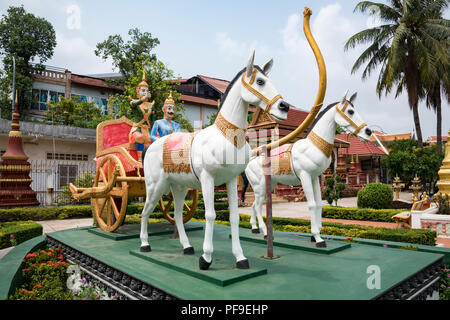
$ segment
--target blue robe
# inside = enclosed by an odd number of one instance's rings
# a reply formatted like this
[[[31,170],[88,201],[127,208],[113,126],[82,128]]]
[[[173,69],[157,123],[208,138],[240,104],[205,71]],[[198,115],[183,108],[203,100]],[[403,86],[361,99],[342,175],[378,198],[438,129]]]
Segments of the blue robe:
[[[180,124],[174,121],[170,121],[170,124],[167,120],[163,119],[159,119],[161,120],[156,120],[153,125],[150,137],[151,141],[155,141],[159,138],[156,136],[158,133],[160,138],[161,137],[168,135],[174,132],[178,132],[182,130],[181,129]],[[171,129],[170,125],[173,126],[172,127],[172,131],[171,133]]]

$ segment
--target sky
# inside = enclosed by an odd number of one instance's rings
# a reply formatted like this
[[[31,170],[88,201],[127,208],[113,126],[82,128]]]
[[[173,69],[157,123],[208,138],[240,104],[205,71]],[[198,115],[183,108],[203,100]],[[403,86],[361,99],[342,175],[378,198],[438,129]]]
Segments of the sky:
[[[57,44],[52,58],[44,64],[69,69],[74,73],[87,74],[119,72],[114,69],[110,60],[104,61],[93,53],[97,44],[107,39],[109,35],[119,34],[128,41],[128,30],[137,27],[142,32],[149,32],[161,42],[153,53],[181,78],[189,78],[198,74],[230,81],[246,65],[252,51],[255,50],[255,64],[262,66],[273,57],[274,64],[269,77],[285,100],[298,108],[309,111],[316,97],[318,85],[318,73],[315,57],[302,31],[303,8],[307,6],[312,10],[311,29],[325,60],[327,71],[327,88],[324,105],[339,101],[348,89],[350,94],[358,93],[355,105],[360,116],[371,128],[389,133],[401,133],[414,131],[413,116],[408,104],[406,92],[395,100],[394,94],[378,97],[376,90],[377,70],[373,71],[368,79],[361,80],[362,68],[352,75],[351,70],[354,62],[368,45],[362,45],[344,52],[344,44],[355,33],[380,24],[378,20],[352,10],[359,1],[349,0],[285,0],[281,1],[255,0],[230,0],[226,1],[198,0],[187,1],[117,0],[74,1],[70,0],[0,0],[0,15],[5,14],[9,6],[24,5],[25,10],[49,21],[55,29]],[[436,114],[421,103],[419,107],[424,140],[430,135],[436,136]],[[450,109],[448,103],[443,102],[442,123],[443,136],[450,130]],[[450,14],[448,9],[444,16],[449,20]]]

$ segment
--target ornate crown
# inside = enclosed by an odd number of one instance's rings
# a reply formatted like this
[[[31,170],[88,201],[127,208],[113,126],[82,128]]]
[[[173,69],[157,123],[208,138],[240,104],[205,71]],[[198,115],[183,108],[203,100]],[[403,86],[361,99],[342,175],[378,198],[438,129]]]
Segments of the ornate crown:
[[[136,89],[136,92],[139,92],[139,89],[142,87],[147,87],[147,88],[149,87],[146,81],[145,73],[145,69],[143,69],[142,81],[139,83]]]
[[[164,105],[170,104],[175,105],[175,103],[172,96],[172,92],[170,92],[169,97],[165,100]]]

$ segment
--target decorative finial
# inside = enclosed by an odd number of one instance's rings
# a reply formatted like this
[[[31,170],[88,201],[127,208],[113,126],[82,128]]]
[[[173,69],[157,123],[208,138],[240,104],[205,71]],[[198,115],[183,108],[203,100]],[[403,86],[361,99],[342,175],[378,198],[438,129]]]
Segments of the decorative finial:
[[[304,7],[304,9],[303,13],[304,17],[310,17],[312,15],[312,11],[307,7]]]
[[[146,81],[145,68],[143,68],[142,82],[143,80],[145,82]]]
[[[18,92],[16,89],[15,100],[16,105],[18,102]]]

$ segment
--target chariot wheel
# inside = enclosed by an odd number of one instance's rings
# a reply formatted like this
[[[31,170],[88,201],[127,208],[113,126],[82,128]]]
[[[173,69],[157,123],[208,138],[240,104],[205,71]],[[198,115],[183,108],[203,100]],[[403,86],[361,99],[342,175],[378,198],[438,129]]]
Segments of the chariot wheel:
[[[186,212],[186,214],[183,214],[183,223],[185,223],[191,219],[194,214],[197,207],[198,201],[198,190],[194,189],[190,189],[187,195],[190,196],[187,198],[192,198],[192,203],[189,207],[185,200],[184,205],[184,209]],[[165,205],[164,201],[162,197],[159,201],[159,205],[163,214],[164,218],[168,220],[170,223],[175,224],[175,220],[174,219],[169,213],[173,200],[172,192],[170,192],[168,196],[168,200],[166,204]]]
[[[120,182],[115,182],[110,191],[103,194],[102,193],[94,194],[91,199],[93,211],[98,224],[101,229],[108,232],[112,232],[121,226],[124,220],[126,213],[128,197],[128,185],[126,181],[118,181]],[[117,156],[112,154],[108,154],[102,158],[97,168],[97,171],[94,180],[94,187],[99,187],[107,185],[110,182],[116,177],[125,178],[126,174],[125,170],[121,162]]]

